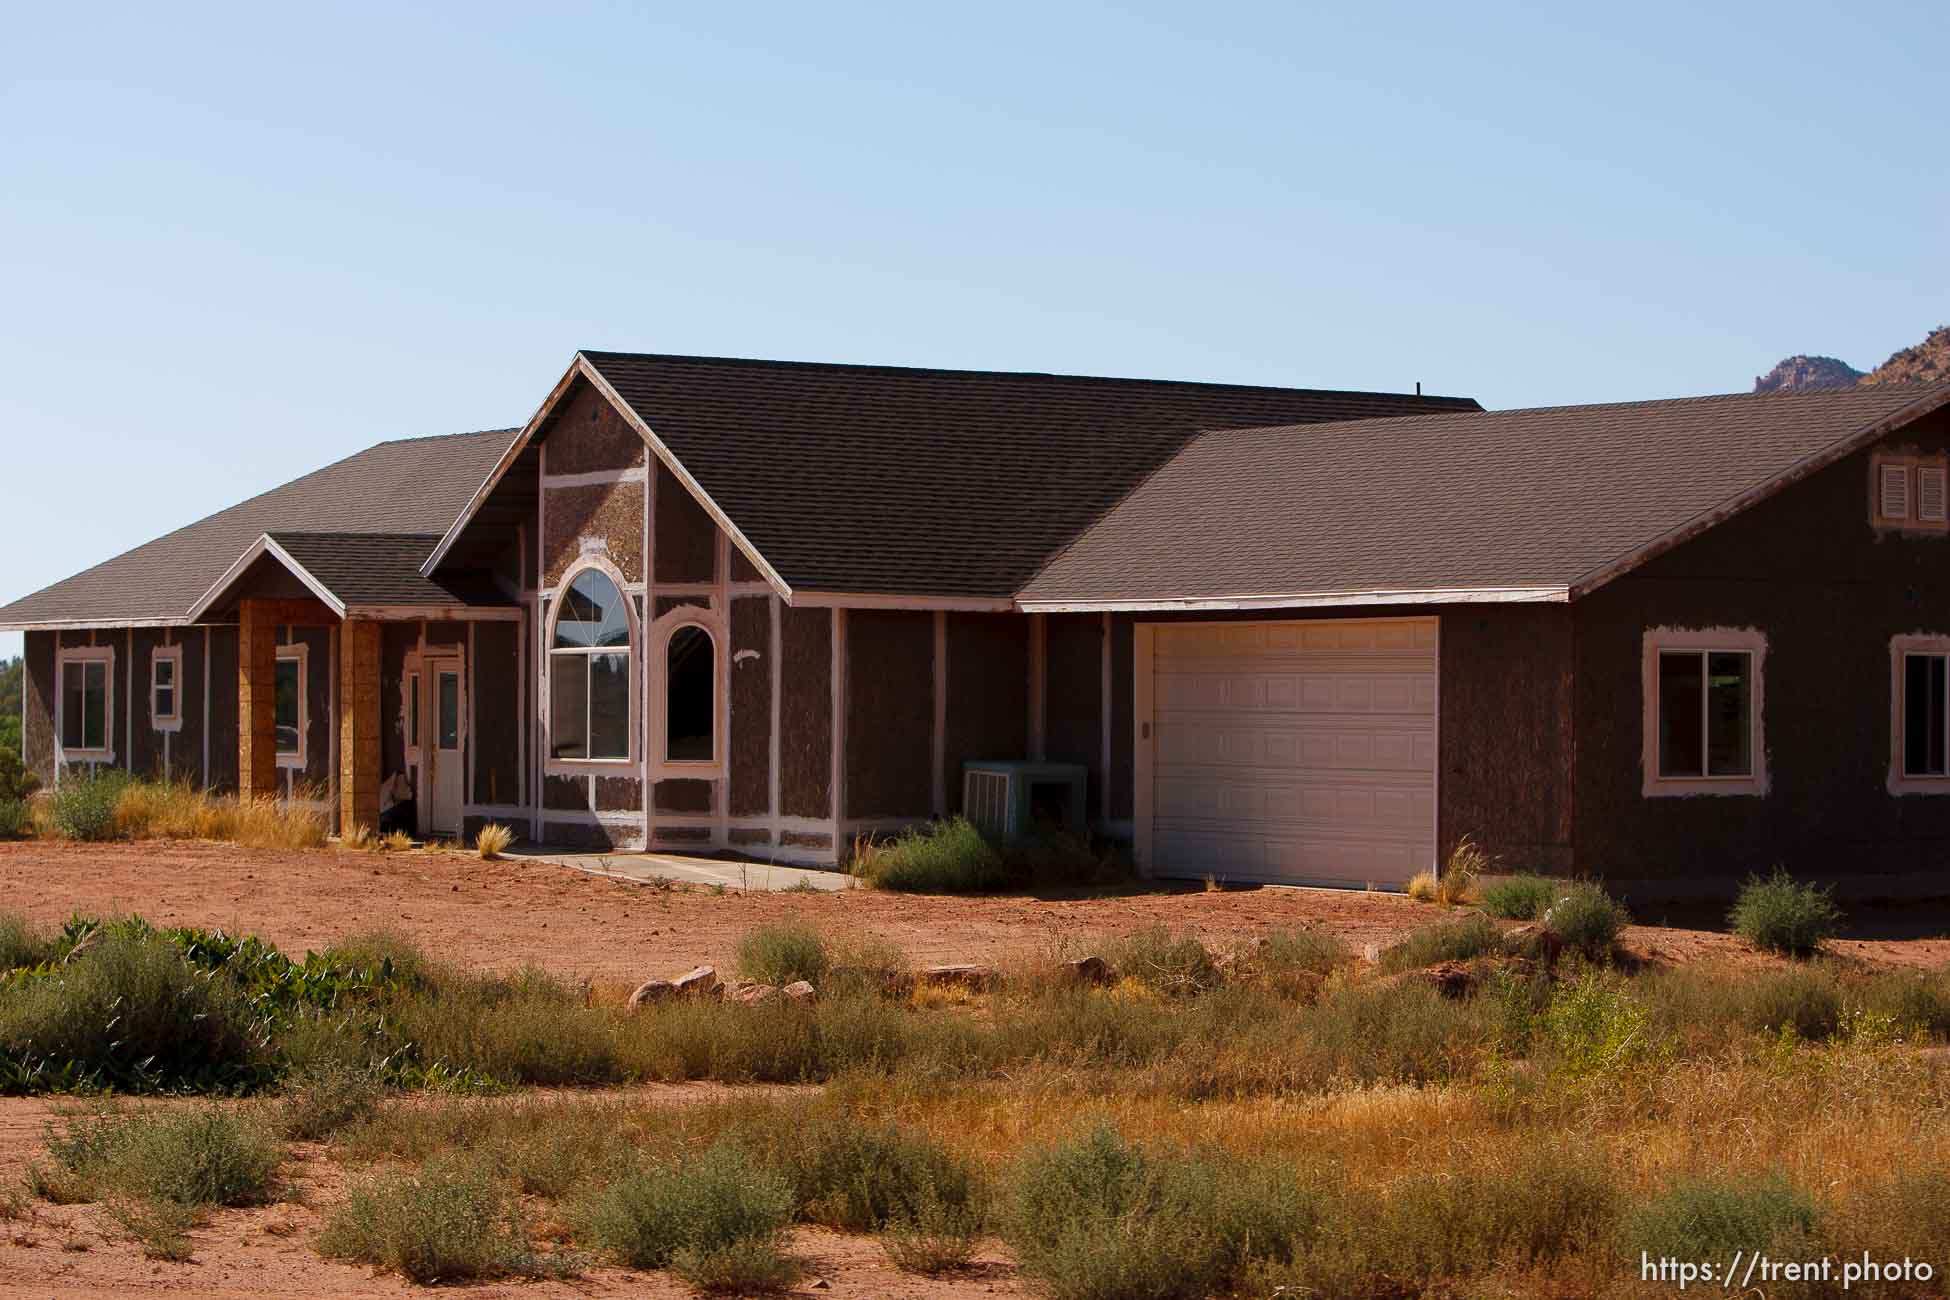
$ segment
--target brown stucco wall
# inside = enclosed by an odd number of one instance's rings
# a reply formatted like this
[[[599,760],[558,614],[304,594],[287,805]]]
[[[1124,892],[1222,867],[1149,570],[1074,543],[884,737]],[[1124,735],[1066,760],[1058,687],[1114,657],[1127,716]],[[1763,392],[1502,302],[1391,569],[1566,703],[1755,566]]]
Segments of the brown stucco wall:
[[[773,670],[771,640],[774,597],[747,597],[731,600],[731,649],[726,671],[730,673],[729,811],[732,816],[762,815],[770,812],[771,784],[771,687]],[[755,657],[739,657],[742,651],[751,651]]]
[[[831,817],[831,741],[832,711],[831,684],[833,611],[825,609],[782,607],[781,720],[781,813],[791,816],[826,819]]]
[[[644,483],[632,481],[544,490],[543,513],[544,587],[556,587],[567,569],[582,556],[585,538],[602,542],[603,553],[630,583],[643,580]]]
[[[547,471],[551,476],[625,469],[646,464],[647,445],[612,404],[584,380],[578,380],[540,435],[546,446]]]
[[[1898,871],[1939,871],[1950,848],[1950,795],[1891,795],[1886,786],[1890,747],[1890,637],[1904,632],[1950,632],[1950,538],[1878,535],[1868,522],[1870,452],[1846,459],[1573,605],[1578,673],[1576,704],[1578,747],[1575,824],[1579,867],[1619,878],[1710,877],[1729,881],[1780,862],[1798,873],[1839,878]],[[1642,797],[1642,636],[1656,626],[1757,628],[1768,637],[1763,672],[1763,735],[1771,786],[1766,796]],[[1950,417],[1940,414],[1891,442],[1936,453],[1950,444]]]
[[[210,627],[210,764],[209,783],[213,789],[228,793],[237,790],[239,748],[238,629],[231,625]]]
[[[846,817],[927,817],[932,810],[934,617],[930,611],[855,610],[848,612],[845,644],[846,770],[844,790]]]
[[[126,765],[131,772],[147,777],[161,777],[163,765],[163,737],[154,727],[151,709],[150,688],[153,651],[163,642],[163,629],[134,627],[125,638],[117,641],[118,659],[132,648],[129,665],[118,662],[117,673],[125,673],[131,666],[134,672],[132,730],[128,733],[130,744]]]
[[[56,636],[50,632],[26,632],[23,639],[24,678],[23,755],[25,766],[40,777],[44,786],[52,786],[54,755],[54,693]]]
[[[595,781],[595,809],[605,812],[640,812],[643,807],[643,792],[641,779],[633,776],[628,777],[598,776]]]
[[[1045,703],[1045,751],[1048,761],[1084,764],[1088,770],[1088,795],[1085,816],[1095,822],[1100,804],[1101,785],[1105,777],[1102,758],[1103,619],[1099,614],[1049,615],[1046,620],[1045,647],[1048,681]]]
[[[403,689],[406,656],[418,645],[419,625],[415,622],[382,624],[380,664],[381,778],[388,781],[394,775],[405,771],[406,731]]]
[[[473,803],[501,805],[517,803],[520,795],[519,750],[521,695],[519,687],[521,625],[511,621],[485,621],[474,624],[474,657],[472,671],[473,729],[470,733],[473,763]]]
[[[1452,609],[1441,614],[1438,736],[1439,852],[1444,854],[1466,834],[1512,869],[1561,872],[1572,868],[1572,775],[1576,752],[1572,715],[1574,671],[1573,621],[1566,604],[1489,605]]]
[[[655,812],[700,815],[712,812],[715,781],[700,779],[671,779],[654,782],[653,791]]]
[[[699,502],[668,468],[659,461],[656,468],[656,492],[653,524],[656,573],[656,582],[710,582],[716,580],[717,526]]]
[[[1028,617],[1020,614],[950,612],[946,626],[948,677],[945,759],[949,812],[957,813],[962,810],[963,764],[971,760],[1027,758]]]

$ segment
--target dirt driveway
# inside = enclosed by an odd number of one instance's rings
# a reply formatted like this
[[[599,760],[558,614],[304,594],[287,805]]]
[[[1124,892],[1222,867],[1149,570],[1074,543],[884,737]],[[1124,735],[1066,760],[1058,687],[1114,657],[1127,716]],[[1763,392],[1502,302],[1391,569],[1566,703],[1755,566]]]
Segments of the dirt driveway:
[[[82,844],[0,843],[0,910],[19,911],[46,925],[75,913],[105,915],[136,911],[158,924],[197,924],[259,933],[295,956],[376,927],[407,933],[432,953],[471,965],[504,968],[533,963],[563,977],[588,978],[601,987],[620,986],[705,963],[728,967],[739,936],[756,925],[789,920],[816,926],[837,940],[870,937],[897,943],[919,962],[1013,961],[1082,948],[1094,937],[1162,923],[1222,943],[1285,927],[1316,926],[1336,934],[1356,950],[1387,944],[1443,915],[1439,908],[1390,894],[1275,888],[1217,891],[1149,886],[1137,891],[964,898],[906,896],[861,890],[827,894],[660,889],[532,861],[485,862],[462,854],[434,852],[266,851],[203,843]],[[1733,937],[1707,930],[1635,925],[1625,935],[1628,948],[1657,961],[1760,960]],[[1836,951],[1873,964],[1937,967],[1950,962],[1950,938],[1842,941]]]

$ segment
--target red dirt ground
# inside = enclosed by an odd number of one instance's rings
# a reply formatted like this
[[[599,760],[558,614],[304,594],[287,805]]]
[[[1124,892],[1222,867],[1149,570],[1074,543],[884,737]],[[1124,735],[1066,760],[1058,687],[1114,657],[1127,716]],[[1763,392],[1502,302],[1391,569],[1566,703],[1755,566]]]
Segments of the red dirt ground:
[[[902,896],[865,891],[823,894],[666,891],[531,861],[485,862],[460,854],[249,850],[226,845],[154,843],[96,846],[0,843],[0,908],[52,925],[74,913],[108,915],[135,911],[158,923],[215,926],[261,934],[294,955],[376,927],[404,932],[435,954],[469,965],[506,968],[531,963],[612,992],[704,962],[728,968],[738,936],[756,924],[805,921],[841,941],[871,936],[898,944],[917,962],[1015,962],[1086,950],[1092,938],[1161,923],[1222,944],[1277,928],[1317,925],[1359,950],[1392,942],[1443,913],[1397,895],[1282,889],[1223,891],[1149,889],[1131,893],[962,899]],[[343,1193],[345,1172],[316,1148],[300,1146],[286,1171],[297,1198],[259,1209],[220,1211],[192,1234],[195,1256],[187,1265],[148,1261],[95,1208],[24,1201],[13,1220],[0,1213],[0,1300],[61,1296],[195,1294],[202,1300],[263,1295],[325,1296],[426,1294],[398,1279],[319,1259],[312,1246],[322,1215]],[[955,1300],[1026,1294],[1010,1265],[992,1248],[967,1275],[931,1281],[894,1272],[871,1239],[802,1228],[793,1244],[812,1270],[795,1293],[808,1298],[910,1296]],[[668,1277],[598,1269],[570,1282],[494,1284],[467,1289],[470,1295],[544,1298],[619,1295],[682,1298],[690,1292]],[[1631,927],[1624,940],[1637,956],[1659,962],[1770,962],[1726,934],[1681,928]],[[0,1205],[34,1158],[54,1105],[38,1099],[0,1099]],[[1840,955],[1874,966],[1935,967],[1950,963],[1950,938],[1838,941]],[[669,1104],[725,1091],[704,1086],[637,1089],[646,1104]]]

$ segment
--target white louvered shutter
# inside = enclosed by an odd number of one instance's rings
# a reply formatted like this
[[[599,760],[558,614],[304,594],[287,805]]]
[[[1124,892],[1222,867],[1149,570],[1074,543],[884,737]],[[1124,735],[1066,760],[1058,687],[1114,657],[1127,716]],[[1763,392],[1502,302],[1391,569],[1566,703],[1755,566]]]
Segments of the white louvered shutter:
[[[1943,466],[1920,466],[1917,471],[1916,515],[1919,522],[1942,523],[1950,520],[1950,472]]]
[[[1878,507],[1881,518],[1889,520],[1906,520],[1910,518],[1909,468],[1896,463],[1880,466],[1878,486]]]

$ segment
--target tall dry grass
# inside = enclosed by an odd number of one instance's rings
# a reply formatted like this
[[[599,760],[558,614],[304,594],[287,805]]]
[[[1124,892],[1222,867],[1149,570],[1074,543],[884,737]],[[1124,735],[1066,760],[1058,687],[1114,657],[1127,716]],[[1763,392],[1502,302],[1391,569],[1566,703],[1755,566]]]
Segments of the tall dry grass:
[[[322,847],[327,841],[328,831],[325,815],[301,804],[318,801],[317,791],[300,790],[290,804],[268,797],[249,799],[215,795],[195,788],[184,782],[132,781],[121,791],[114,808],[116,834],[127,839],[185,839],[225,841],[256,848],[297,849]]]

